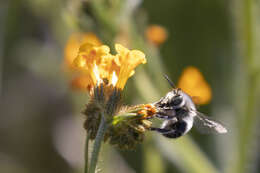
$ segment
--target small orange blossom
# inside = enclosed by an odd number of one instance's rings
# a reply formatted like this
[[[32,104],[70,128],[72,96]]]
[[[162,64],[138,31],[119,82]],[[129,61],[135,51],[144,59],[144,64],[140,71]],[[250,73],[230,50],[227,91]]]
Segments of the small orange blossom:
[[[204,78],[201,72],[195,67],[190,66],[186,68],[185,68],[180,78],[178,83],[178,87],[191,96],[192,96],[193,100],[196,104],[205,104],[209,103],[212,97],[212,92],[210,87],[206,80]]]
[[[148,26],[148,28],[146,30],[145,34],[147,39],[152,43],[157,46],[162,45],[160,44],[164,43],[168,36],[168,34],[166,30],[166,29],[161,26],[157,25],[150,25],[152,26]]]

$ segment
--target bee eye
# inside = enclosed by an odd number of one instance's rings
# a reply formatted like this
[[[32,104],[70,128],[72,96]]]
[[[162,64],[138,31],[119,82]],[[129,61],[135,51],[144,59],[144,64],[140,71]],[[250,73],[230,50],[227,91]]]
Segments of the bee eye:
[[[183,100],[182,97],[176,97],[172,102],[173,105],[176,106],[177,106],[182,103]]]

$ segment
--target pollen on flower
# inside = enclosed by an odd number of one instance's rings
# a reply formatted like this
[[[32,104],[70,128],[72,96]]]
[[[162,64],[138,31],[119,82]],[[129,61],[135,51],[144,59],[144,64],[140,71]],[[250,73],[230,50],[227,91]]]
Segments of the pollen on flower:
[[[156,111],[156,107],[154,105],[150,104],[145,104],[141,106],[141,110],[139,111],[138,112],[139,115],[142,115],[144,119],[149,118],[151,118],[155,115]]]
[[[130,107],[121,107],[120,111],[115,115],[114,114],[112,124],[110,127],[107,134],[106,135],[106,139],[109,140],[110,144],[116,145],[120,148],[125,149],[131,149],[135,147],[138,143],[142,142],[142,141],[144,137],[144,133],[150,129],[152,124],[152,123],[149,119],[154,117],[154,116],[156,112],[156,108],[151,104],[141,104],[143,105],[138,105]]]
[[[196,104],[205,104],[209,103],[212,97],[212,92],[210,87],[206,80],[204,78],[201,72],[195,67],[194,67],[191,66],[184,69],[182,74],[180,78],[178,83],[178,87],[191,96],[192,96],[193,100]]]

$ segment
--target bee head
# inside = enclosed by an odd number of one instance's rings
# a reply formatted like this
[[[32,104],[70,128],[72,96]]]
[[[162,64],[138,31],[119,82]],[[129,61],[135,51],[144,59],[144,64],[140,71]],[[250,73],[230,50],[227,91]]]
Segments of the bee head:
[[[172,97],[170,101],[171,106],[173,106],[175,108],[180,108],[184,106],[185,105],[185,101],[182,90],[179,88],[175,89],[173,89],[172,93],[173,91],[173,93]]]
[[[172,108],[177,109],[183,107],[185,104],[184,93],[180,88],[176,88],[175,84],[171,81],[167,75],[164,75],[165,78],[173,89],[173,90],[167,93],[165,97],[164,97],[157,103],[160,107],[164,107],[165,106],[169,108]]]

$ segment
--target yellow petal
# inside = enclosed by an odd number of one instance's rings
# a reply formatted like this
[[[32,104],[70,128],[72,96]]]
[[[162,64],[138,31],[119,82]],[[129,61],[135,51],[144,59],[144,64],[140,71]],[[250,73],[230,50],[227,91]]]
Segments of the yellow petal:
[[[101,45],[101,42],[94,33],[93,33],[87,32],[89,33],[75,33],[71,34],[71,35],[68,40],[65,47],[64,51],[65,57],[64,61],[67,66],[68,67],[73,69],[73,62],[77,55],[79,50],[80,45],[84,44],[82,43],[88,43],[97,46]]]
[[[79,53],[82,53],[83,52],[87,54],[90,53],[91,50],[93,49],[94,45],[89,43],[86,43],[82,44],[79,48]]]
[[[117,58],[118,64],[120,64],[120,70],[118,78],[118,81],[116,86],[121,89],[123,89],[129,77],[134,73],[134,70],[139,64],[144,63],[142,64],[146,63],[145,55],[140,51],[136,50],[133,50],[131,51],[121,45],[117,44],[116,47],[116,49],[118,53]]]
[[[131,64],[137,65],[136,66],[140,64],[141,63],[145,64],[146,62],[145,54],[142,52],[138,50],[133,50],[130,52],[131,60],[130,58]]]
[[[76,59],[74,61],[74,65],[77,67],[81,68],[85,67],[86,63],[86,60],[81,56],[80,56],[76,57]]]
[[[119,44],[115,44],[115,49],[118,53],[119,54],[123,57],[125,57],[129,52],[129,50],[123,46]]]

